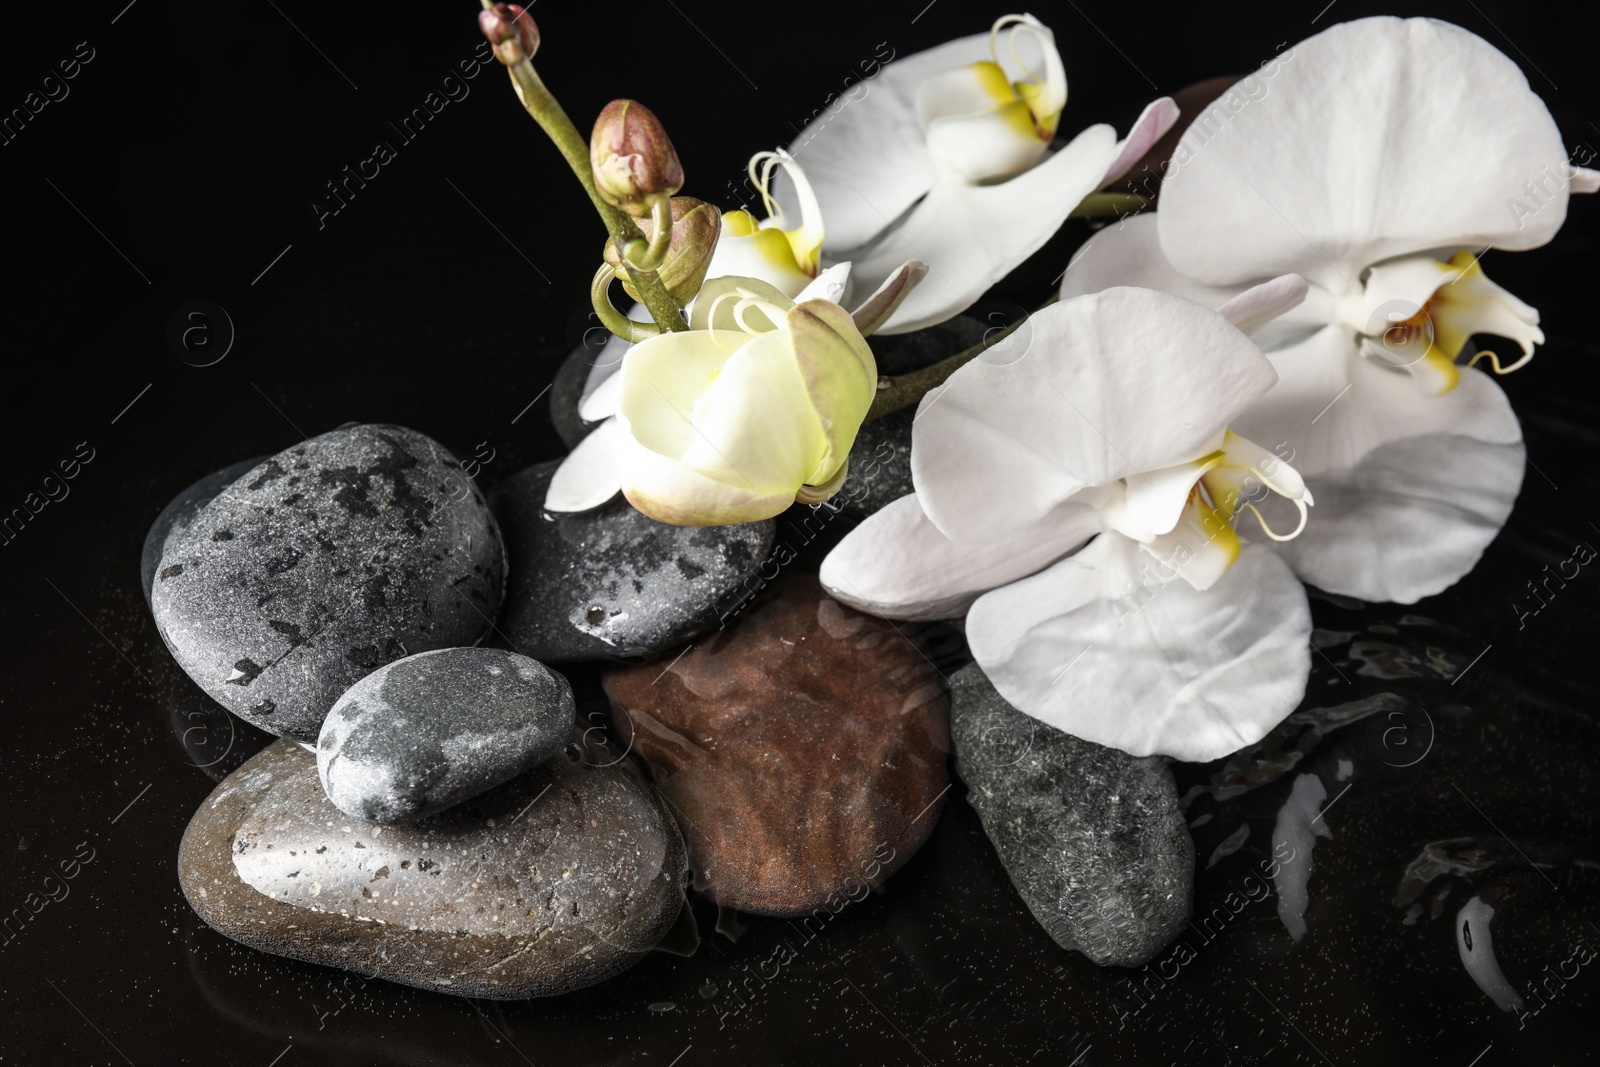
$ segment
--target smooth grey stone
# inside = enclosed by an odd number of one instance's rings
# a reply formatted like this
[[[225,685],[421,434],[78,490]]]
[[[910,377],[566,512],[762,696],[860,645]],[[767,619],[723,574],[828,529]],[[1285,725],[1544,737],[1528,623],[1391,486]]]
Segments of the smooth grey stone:
[[[277,454],[236,479],[169,540],[152,589],[152,611],[158,628],[178,662],[203,690],[242,718],[272,733],[314,742],[326,713],[345,690],[378,667],[419,651],[476,644],[489,629],[503,596],[505,557],[497,526],[479,489],[443,447],[421,434],[397,426],[357,425],[325,433]]]
[[[437,813],[503,783],[560,753],[577,713],[568,681],[538,662],[512,652],[487,648],[453,648],[420,653],[379,668],[344,692],[323,722],[317,747],[317,769],[328,798],[345,813],[384,825],[412,821]]]
[[[1059,731],[1010,706],[975,663],[952,675],[952,739],[959,773],[970,789],[969,798],[1015,887],[1037,920],[1060,946],[1081,952],[1097,964],[1139,967],[1153,958],[1181,932],[1192,911],[1194,845],[1179,809],[1175,783],[1165,761],[1158,757],[1137,758]]]
[[[560,994],[603,981],[637,962],[674,926],[688,874],[683,844],[671,814],[629,763],[586,747],[575,727],[564,755],[440,815],[411,826],[382,827],[352,819],[330,804],[319,783],[314,756],[286,739],[274,742],[219,784],[190,820],[178,852],[179,885],[192,908],[215,930],[254,949],[444,993],[497,1000]]]
[[[148,605],[151,599],[151,590],[166,546],[172,535],[187,528],[199,512],[224,489],[241,475],[255,467],[264,457],[256,457],[211,473],[180,492],[157,516],[147,534],[141,553],[141,585]]]
[[[773,546],[776,526],[772,520],[722,527],[682,527],[660,523],[641,514],[620,497],[597,510],[578,514],[553,514],[542,508],[546,491],[559,460],[533,466],[494,486],[489,498],[504,535],[511,568],[504,612],[499,620],[497,639],[522,654],[546,663],[609,658],[635,658],[664,651],[715,627],[764,584],[760,572]]]

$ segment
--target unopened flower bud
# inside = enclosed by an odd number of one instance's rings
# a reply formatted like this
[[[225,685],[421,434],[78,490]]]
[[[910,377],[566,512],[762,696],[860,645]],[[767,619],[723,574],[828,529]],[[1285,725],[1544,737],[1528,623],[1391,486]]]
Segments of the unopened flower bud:
[[[680,303],[686,303],[698,293],[704,281],[720,235],[721,213],[713,206],[691,197],[679,196],[671,199],[673,223],[669,249],[657,273],[672,296]],[[614,243],[608,240],[603,254],[606,262],[616,268],[625,290],[632,299],[639,301],[643,299],[634,287]],[[654,236],[653,220],[647,217],[637,223],[647,239]]]
[[[479,17],[480,28],[493,47],[496,56],[502,64],[509,66],[532,58],[537,51],[540,39],[537,25],[524,8],[517,4],[499,3],[480,12]]]
[[[614,100],[603,109],[595,124],[591,139],[591,166],[599,195],[609,203],[637,217],[649,215],[651,202],[661,196],[673,196],[685,181],[681,163],[660,121],[649,109],[632,100]]]

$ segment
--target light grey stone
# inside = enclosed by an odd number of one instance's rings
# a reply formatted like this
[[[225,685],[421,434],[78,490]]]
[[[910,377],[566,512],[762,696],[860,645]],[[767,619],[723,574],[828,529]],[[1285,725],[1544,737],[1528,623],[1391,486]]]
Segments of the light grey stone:
[[[559,754],[577,713],[568,681],[542,664],[512,652],[486,648],[456,648],[420,653],[379,668],[346,691],[323,722],[317,747],[317,769],[329,799],[344,812],[374,822],[390,824],[413,821],[438,812],[488,790]]]

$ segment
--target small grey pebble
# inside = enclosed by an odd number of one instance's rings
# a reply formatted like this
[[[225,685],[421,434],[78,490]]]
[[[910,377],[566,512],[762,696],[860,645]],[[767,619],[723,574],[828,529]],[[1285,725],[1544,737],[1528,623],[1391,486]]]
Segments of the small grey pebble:
[[[345,692],[324,720],[317,748],[317,770],[329,799],[345,813],[384,824],[414,821],[444,810],[496,786],[561,753],[577,711],[567,680],[538,662],[510,652],[486,648],[456,648],[420,653],[381,667]]]

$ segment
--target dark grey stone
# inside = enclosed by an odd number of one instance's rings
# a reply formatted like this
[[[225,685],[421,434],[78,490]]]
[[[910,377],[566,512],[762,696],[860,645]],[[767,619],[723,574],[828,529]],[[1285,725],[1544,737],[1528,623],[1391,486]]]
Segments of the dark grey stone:
[[[605,980],[639,961],[672,927],[683,906],[688,871],[685,851],[671,812],[628,762],[588,746],[575,726],[563,756],[419,824],[386,828],[352,819],[331,805],[319,784],[314,756],[287,740],[275,741],[219,784],[190,820],[178,853],[178,880],[188,902],[206,923],[227,937],[266,952],[458,996],[507,999],[560,994]]]
[[[489,498],[504,534],[511,567],[505,607],[496,638],[522,654],[544,662],[640,657],[676,646],[715,626],[763,584],[759,574],[776,537],[774,521],[717,527],[681,527],[660,523],[641,514],[620,497],[599,509],[581,514],[552,514],[542,508],[546,491],[559,460],[533,466],[494,486]]]
[[[141,585],[148,605],[151,599],[151,590],[167,543],[174,534],[184,531],[204,507],[242,474],[254,468],[265,457],[256,457],[211,473],[183,490],[158,514],[147,534],[141,554]]]
[[[487,648],[453,648],[420,653],[379,668],[347,690],[324,719],[317,747],[317,769],[328,798],[345,813],[383,824],[410,822],[444,810],[503,783],[560,753],[577,713],[568,681],[539,662],[511,652]]]
[[[482,493],[443,447],[417,432],[394,426],[358,425],[329,432],[279,453],[236,479],[169,540],[153,585],[152,609],[158,628],[178,662],[202,689],[236,714],[267,731],[305,741],[315,740],[325,714],[346,689],[381,665],[418,652],[477,643],[489,629],[502,599],[505,570],[503,543]]]
[[[590,372],[601,346],[590,344],[579,344],[562,363],[553,380],[548,401],[551,420],[555,430],[569,450],[573,448],[601,423],[583,421],[578,410]]]
[[[831,502],[846,514],[865,518],[897,499],[914,491],[910,461],[912,426],[916,409],[911,407],[865,423],[861,428],[851,452],[849,472],[843,485]]]
[[[1002,328],[1005,324],[1001,317],[989,323],[969,315],[959,315],[939,324],[909,333],[893,335],[875,335],[868,339],[876,359],[880,375],[888,376],[899,375],[922,369],[980,343],[988,330]]]
[[[1061,732],[1011,707],[974,663],[952,676],[952,738],[959,773],[969,787],[970,800],[1012,881],[1037,920],[1060,946],[1081,952],[1098,964],[1137,967],[1149,961],[1181,932],[1192,910],[1195,848],[1179,809],[1175,783],[1165,761],[1157,757],[1138,758]]]

